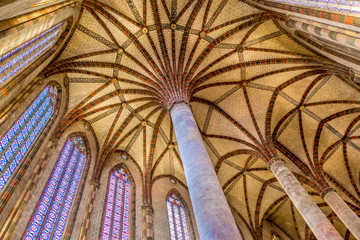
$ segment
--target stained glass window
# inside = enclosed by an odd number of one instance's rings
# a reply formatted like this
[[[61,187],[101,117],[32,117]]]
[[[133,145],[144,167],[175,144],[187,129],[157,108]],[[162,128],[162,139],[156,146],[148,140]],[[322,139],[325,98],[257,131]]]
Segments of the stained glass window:
[[[35,141],[54,114],[55,102],[56,104],[57,91],[56,87],[49,85],[44,89],[21,116],[4,135],[0,141],[0,192],[1,192],[21,162],[27,154]]]
[[[271,1],[282,2],[287,3],[293,5],[297,5],[314,8],[319,8],[332,11],[343,12],[347,13],[360,14],[360,2],[358,1],[342,0],[269,0]]]
[[[56,165],[48,181],[42,196],[39,201],[34,214],[24,235],[24,239],[61,239],[63,235],[70,211],[83,171],[86,159],[86,154],[83,139],[80,137],[75,137],[68,140],[65,145]]]
[[[186,212],[182,203],[177,196],[173,193],[174,194],[171,194],[167,200],[167,207],[169,223],[170,232],[171,240],[189,240],[191,239],[188,225]]]
[[[123,169],[117,169],[110,175],[108,189],[104,218],[103,222],[102,235],[102,240],[119,240],[117,239],[125,240],[129,239],[129,222],[130,200],[131,183],[130,183],[128,178]]]
[[[6,81],[16,74],[31,62],[36,59],[52,47],[62,32],[63,27],[64,23],[61,22],[46,31],[22,44],[10,51],[1,56],[0,57],[0,84]]]

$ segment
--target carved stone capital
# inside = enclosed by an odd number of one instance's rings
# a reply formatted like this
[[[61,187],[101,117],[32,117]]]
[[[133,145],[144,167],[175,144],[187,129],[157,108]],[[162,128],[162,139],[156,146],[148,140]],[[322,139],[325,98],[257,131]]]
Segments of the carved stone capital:
[[[276,163],[281,162],[284,164],[286,164],[285,160],[279,157],[275,157],[271,159],[270,160],[267,164],[267,168],[271,171],[271,166]]]
[[[51,148],[56,148],[58,145],[58,139],[55,137],[53,137],[50,139],[51,143]]]
[[[34,79],[36,83],[37,86],[41,86],[44,82],[44,77],[40,75],[38,76]]]
[[[326,194],[330,193],[331,192],[336,192],[336,190],[330,187],[328,187],[324,189],[320,194],[323,200],[325,198]]]
[[[154,212],[153,207],[151,203],[144,203],[142,207],[143,210],[148,210],[149,212],[149,209],[152,214]]]
[[[190,108],[191,110],[191,105],[187,102],[184,100],[179,100],[181,101],[177,101],[173,103],[172,104],[169,108],[170,115],[172,111],[178,107],[182,106],[186,106]]]
[[[92,179],[90,183],[90,185],[94,186],[95,189],[98,189],[100,186],[100,182],[97,180]]]

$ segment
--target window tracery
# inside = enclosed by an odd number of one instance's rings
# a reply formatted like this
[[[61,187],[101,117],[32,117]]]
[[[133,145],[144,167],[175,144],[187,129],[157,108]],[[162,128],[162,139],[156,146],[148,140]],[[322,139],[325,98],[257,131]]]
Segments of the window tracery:
[[[38,203],[37,207],[24,234],[24,239],[60,239],[62,238],[69,215],[78,187],[83,172],[86,159],[86,152],[83,137],[74,137],[69,139],[66,143],[49,180]]]
[[[130,202],[131,184],[128,177],[125,172],[124,169],[120,168],[112,172],[109,179],[108,191],[107,196],[105,208],[105,213],[103,221],[102,235],[101,239],[104,240],[110,240],[120,239],[125,240],[129,239],[129,222]]]
[[[50,85],[43,90],[27,109],[5,134],[0,141],[0,192],[2,191],[14,172],[28,153],[33,144],[44,129],[47,124],[54,114],[56,100],[58,93],[57,87]]]
[[[188,224],[187,215],[184,207],[182,202],[180,200],[173,192],[168,198],[167,201],[167,208],[169,224],[171,240],[189,240],[191,239]]]
[[[10,51],[1,56],[0,57],[0,64],[1,62],[0,71],[0,84],[5,82],[16,74],[31,62],[36,59],[52,47],[62,32],[64,24],[65,23],[61,22],[46,31],[22,44]]]

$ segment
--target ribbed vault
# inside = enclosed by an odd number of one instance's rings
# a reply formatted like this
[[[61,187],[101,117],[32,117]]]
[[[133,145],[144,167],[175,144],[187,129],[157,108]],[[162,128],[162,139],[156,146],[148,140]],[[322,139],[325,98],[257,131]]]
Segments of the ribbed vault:
[[[236,214],[245,221],[254,239],[261,239],[264,221],[269,221],[281,228],[293,239],[314,239],[313,235],[266,166],[266,161],[278,154],[287,159],[290,168],[344,237],[350,234],[318,194],[328,186],[334,187],[353,209],[360,215],[359,166],[357,157],[359,153],[360,104],[359,89],[347,79],[348,69],[321,56],[297,43],[277,23],[283,16],[259,9],[239,0],[210,0],[188,1],[161,0],[84,0],[81,15],[71,37],[58,58],[43,74],[45,78],[57,74],[66,74],[69,87],[69,108],[57,131],[58,136],[74,122],[87,120],[87,127],[95,131],[100,149],[94,178],[98,178],[108,155],[117,150],[125,151],[132,157],[142,172],[147,186],[158,178],[174,176],[181,184],[186,184],[175,136],[168,110],[174,102],[183,101],[190,102],[196,120],[229,203]]]

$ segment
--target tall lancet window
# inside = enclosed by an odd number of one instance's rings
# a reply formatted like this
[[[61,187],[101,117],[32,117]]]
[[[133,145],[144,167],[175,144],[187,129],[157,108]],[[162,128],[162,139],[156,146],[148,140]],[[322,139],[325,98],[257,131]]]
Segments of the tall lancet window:
[[[11,50],[0,56],[0,85],[17,74],[23,69],[53,47],[59,37],[65,28],[66,27],[64,22],[61,22],[46,31],[31,39],[19,45],[15,48]]]
[[[116,240],[118,239],[125,240],[129,239],[129,215],[130,209],[131,187],[132,187],[128,177],[125,173],[124,169],[120,168],[121,169],[117,169],[111,173],[109,180],[108,190],[106,202],[105,209],[101,238],[103,240]]]
[[[173,193],[168,197],[167,202],[167,208],[169,224],[171,240],[189,240],[191,239],[191,235],[188,220],[186,211],[184,206],[181,200],[177,197],[175,193]]]
[[[57,87],[48,84],[44,89],[15,123],[10,128],[0,140],[0,193],[2,191],[11,178],[16,169],[22,164],[26,164],[22,162],[38,140],[41,134],[44,130],[54,114],[56,105],[59,101],[57,99],[58,92]]]
[[[69,221],[69,214],[73,204],[76,193],[79,188],[79,183],[82,178],[86,161],[86,151],[82,137],[75,137],[68,139],[58,160],[49,179],[28,226],[28,227],[24,234],[24,239],[62,239],[67,222]]]

